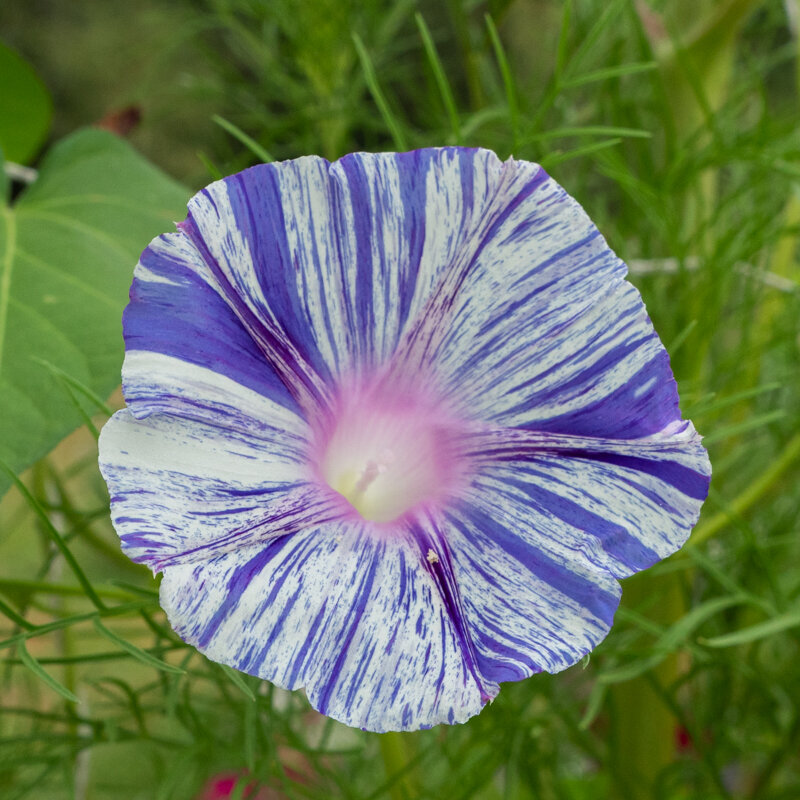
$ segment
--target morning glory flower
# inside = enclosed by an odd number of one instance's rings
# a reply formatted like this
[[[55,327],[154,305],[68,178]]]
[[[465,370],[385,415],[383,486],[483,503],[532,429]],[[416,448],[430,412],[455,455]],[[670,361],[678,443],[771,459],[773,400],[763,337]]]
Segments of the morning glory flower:
[[[682,420],[668,357],[622,264],[576,201],[537,165],[478,149],[436,148],[405,153],[351,154],[334,163],[315,157],[257,166],[210,185],[190,200],[188,218],[143,251],[124,318],[123,388],[128,408],[115,414],[102,432],[99,461],[110,490],[113,522],[127,556],[163,574],[160,601],[176,633],[210,658],[292,690],[303,686],[314,708],[348,724],[379,732],[466,721],[499,693],[499,683],[566,669],[606,636],[620,597],[619,580],[673,553],[687,538],[707,494],[710,464],[691,422]]]

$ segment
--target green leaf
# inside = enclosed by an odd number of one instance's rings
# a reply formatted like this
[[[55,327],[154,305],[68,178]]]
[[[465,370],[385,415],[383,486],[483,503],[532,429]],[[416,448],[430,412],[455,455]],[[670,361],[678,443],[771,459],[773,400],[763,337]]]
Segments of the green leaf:
[[[188,192],[139,156],[129,145],[109,133],[86,129],[57,144],[44,158],[38,177],[13,207],[0,206],[0,458],[17,473],[44,455],[83,420],[63,381],[103,399],[119,384],[123,349],[121,319],[137,257],[152,238],[172,228],[173,220],[185,218]],[[0,496],[9,486],[9,478],[0,474]]]
[[[39,150],[49,132],[52,114],[52,103],[49,93],[30,65],[12,50],[0,43],[0,96],[2,100],[2,112],[0,116],[0,145],[7,160],[24,164],[30,162]]]

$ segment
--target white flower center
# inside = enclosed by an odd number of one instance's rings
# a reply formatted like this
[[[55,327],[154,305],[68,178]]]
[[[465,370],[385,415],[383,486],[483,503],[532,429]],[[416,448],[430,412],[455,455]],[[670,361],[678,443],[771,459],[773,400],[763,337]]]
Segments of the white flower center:
[[[440,497],[451,485],[456,472],[456,460],[453,456],[454,425],[429,403],[407,396],[391,397],[365,392],[343,399],[334,415],[332,430],[323,447],[320,468],[322,477],[329,486],[344,497],[362,518],[378,522],[390,522],[419,507]]]

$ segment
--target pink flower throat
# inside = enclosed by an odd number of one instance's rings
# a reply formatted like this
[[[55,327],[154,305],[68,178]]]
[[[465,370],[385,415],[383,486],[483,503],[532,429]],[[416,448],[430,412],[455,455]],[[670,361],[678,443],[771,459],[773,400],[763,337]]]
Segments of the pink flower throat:
[[[391,522],[437,502],[452,492],[463,472],[462,460],[456,456],[456,445],[459,429],[464,427],[438,403],[419,392],[390,391],[384,386],[348,386],[340,395],[319,439],[317,469],[322,480],[346,500],[352,511],[363,519],[381,523]]]

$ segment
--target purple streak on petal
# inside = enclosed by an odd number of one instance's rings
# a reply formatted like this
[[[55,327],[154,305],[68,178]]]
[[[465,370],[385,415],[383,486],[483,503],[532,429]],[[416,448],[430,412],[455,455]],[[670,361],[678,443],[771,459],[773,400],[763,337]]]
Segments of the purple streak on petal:
[[[206,648],[216,634],[220,625],[238,605],[243,591],[271,560],[279,554],[291,536],[278,536],[261,549],[257,548],[251,550],[252,556],[239,566],[234,569],[228,578],[224,598],[214,614],[204,626],[196,644],[200,648]]]
[[[560,562],[522,538],[516,535],[499,521],[483,510],[474,506],[464,506],[459,509],[457,518],[449,518],[452,524],[457,524],[458,518],[465,519],[486,535],[494,543],[526,568],[537,578],[588,610],[597,618],[610,623],[618,602],[617,598],[582,574],[570,569],[570,565]]]
[[[358,588],[355,595],[355,602],[351,605],[346,626],[342,631],[330,630],[328,623],[321,628],[321,635],[339,639],[339,651],[330,668],[328,679],[321,686],[316,695],[318,709],[324,714],[329,712],[332,695],[343,676],[343,667],[350,654],[349,650],[369,604],[369,599],[375,582],[377,569],[383,555],[383,548],[375,545],[368,564],[362,566],[358,578]],[[362,684],[363,677],[373,658],[375,648],[367,646],[367,651],[361,658],[361,665],[349,677],[351,684],[344,698],[344,703],[348,705],[352,703]]]
[[[204,259],[218,285],[221,294],[234,312],[291,394],[305,412],[320,405],[326,394],[320,382],[309,366],[296,351],[294,345],[277,325],[256,315],[237,289],[229,280],[212,254],[190,211],[185,222],[179,224],[180,230],[189,237]],[[207,190],[203,190],[202,194],[209,203],[211,199]]]
[[[558,562],[541,548],[532,547],[530,533],[518,529],[526,523],[504,518],[495,508],[492,515],[466,502],[447,515],[445,532],[451,547],[456,577],[462,590],[466,623],[469,627],[479,669],[485,680],[494,682],[519,679],[543,670],[555,672],[570,666],[593,648],[607,633],[619,600],[619,585],[608,573],[595,569],[579,552],[563,549],[564,558]]]
[[[365,154],[354,154],[343,157],[337,164],[344,181],[340,182],[334,177],[340,226],[347,224],[341,212],[343,205],[348,204],[355,224],[355,281],[345,283],[355,314],[368,331],[383,322],[377,318],[373,304],[374,280],[381,275],[388,277],[392,271],[398,271],[398,294],[390,298],[387,294],[390,284],[386,279],[384,289],[384,304],[397,303],[400,326],[405,323],[411,306],[425,237],[425,185],[421,177],[425,175],[437,151],[426,150],[392,155],[398,169],[400,209],[394,206],[394,198],[387,195],[365,167],[379,165],[386,156],[372,156]],[[408,251],[401,263],[387,263],[383,231],[384,218],[388,215],[398,215],[403,228],[403,239],[407,243]],[[368,351],[366,340],[361,343],[359,356],[369,365],[374,366],[374,353]],[[378,247],[379,273],[375,275],[373,247]]]
[[[372,248],[374,244],[383,250],[383,238],[375,233],[381,222],[381,206],[374,203],[371,197],[372,187],[367,177],[363,160],[359,155],[350,155],[341,159],[338,164],[345,178],[344,184],[337,185],[337,198],[338,204],[350,203],[355,224],[353,232],[356,241],[355,262],[355,280],[351,281],[345,276],[343,283],[349,299],[348,307],[354,310],[355,319],[361,321],[366,331],[371,331],[376,324],[372,306],[373,259]],[[360,358],[367,362],[366,366],[375,366],[371,361],[372,353],[363,351],[363,342],[359,354]],[[342,227],[347,224],[343,218],[339,217]],[[341,192],[346,189],[346,199]],[[360,341],[362,337],[356,336],[356,340]]]
[[[146,272],[135,275],[130,294],[130,302],[123,315],[123,328],[127,351],[140,350],[161,353],[213,370],[297,412],[297,404],[242,324],[218,293],[202,279],[193,268],[180,260],[178,250],[169,255],[168,244],[183,235],[175,232],[158,238],[159,252],[151,245],[142,254],[141,265],[160,280],[148,281]],[[137,409],[137,398],[125,397],[135,414]]]
[[[463,660],[463,651],[432,575],[420,565],[419,544],[399,538],[377,539],[358,523],[348,526],[330,525],[271,540],[263,548],[229,553],[204,564],[186,564],[167,568],[161,588],[162,603],[177,632],[212,658],[292,689],[303,685],[313,706],[346,723],[374,730],[424,727],[448,720],[461,721],[479,711],[487,696],[493,696],[499,688],[483,681],[481,691]],[[416,633],[417,619],[422,617],[422,628]]]
[[[458,584],[454,571],[449,546],[446,539],[433,517],[427,517],[423,523],[416,521],[409,523],[409,528],[419,547],[419,562],[434,578],[443,603],[455,630],[463,654],[464,662],[480,688],[483,702],[488,702],[493,695],[483,687],[483,679],[478,667],[470,632],[467,625]]]
[[[534,540],[551,549],[554,545],[584,551],[594,565],[620,578],[649,566],[680,548],[696,521],[709,484],[710,466],[699,437],[689,423],[673,425],[646,440],[608,439],[500,429],[479,432],[465,441],[465,455],[474,460],[476,472],[468,495],[476,506],[492,509],[492,514],[524,522]]]
[[[470,209],[468,205],[477,202],[474,192],[479,151],[459,151],[460,178],[465,210],[479,211],[477,223],[473,221],[473,229],[462,232],[464,241],[455,263],[449,264],[441,271],[436,284],[423,309],[409,325],[398,348],[398,357],[406,371],[414,371],[431,360],[452,327],[457,325],[458,298],[464,284],[469,280],[484,249],[520,205],[533,194],[549,177],[537,164],[532,173],[517,180],[512,161],[502,165],[502,176],[495,194],[480,198],[481,209]]]
[[[546,419],[533,421],[521,427],[539,431],[608,438],[635,439],[655,434],[680,417],[677,391],[666,351],[662,349],[651,361],[639,370],[625,383],[606,396],[576,410]],[[621,363],[647,339],[641,339],[614,349],[568,383],[558,386],[559,392],[587,383],[610,367]],[[523,406],[510,409],[508,413],[515,413],[553,396],[549,391],[538,396],[533,393]]]
[[[609,521],[597,514],[588,511],[579,504],[544,489],[536,484],[535,478],[544,474],[534,469],[527,469],[525,475],[535,479],[530,482],[508,479],[508,483],[527,495],[532,505],[545,513],[551,514],[557,519],[598,539],[604,550],[626,565],[631,572],[645,569],[660,560],[658,554],[645,545],[622,526]]]
[[[306,220],[287,219],[284,213],[284,201],[278,183],[278,170],[291,169],[291,162],[279,165],[259,165],[226,179],[231,210],[252,256],[257,279],[269,306],[261,308],[263,319],[273,315],[282,335],[294,344],[322,380],[330,383],[331,373],[318,348],[316,340],[317,334],[309,324],[304,305],[298,293],[297,278],[298,265],[292,256],[287,237],[287,229],[299,223],[313,227],[312,208],[305,209],[307,216]],[[319,268],[319,256],[310,260]],[[322,161],[327,168],[331,165],[326,161]]]
[[[708,495],[710,480],[710,474],[704,474],[672,461],[651,459],[609,452],[604,453],[581,450],[564,449],[556,452],[560,455],[569,458],[587,459],[619,466],[651,475],[676,488],[683,494],[696,500],[704,501]]]
[[[429,317],[422,323],[434,329],[441,343],[425,350],[448,392],[458,399],[467,414],[502,425],[533,430],[631,439],[655,433],[680,417],[675,388],[666,355],[648,319],[638,292],[623,280],[625,267],[609,248],[578,204],[541,171],[532,175],[530,165],[507,161],[503,168],[509,187],[496,200],[506,205],[486,233],[459,281],[452,284],[447,303],[429,307]]]
[[[176,564],[208,559],[225,552],[260,544],[275,536],[319,525],[339,515],[342,503],[334,492],[304,479],[302,466],[296,462],[300,442],[289,432],[272,429],[271,437],[200,421],[171,414],[153,414],[138,421],[126,410],[115,413],[100,436],[100,466],[111,495],[112,519],[127,556],[158,571]]]

